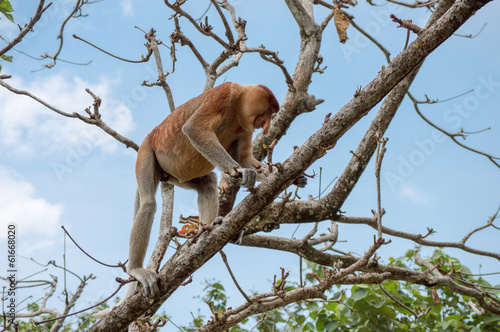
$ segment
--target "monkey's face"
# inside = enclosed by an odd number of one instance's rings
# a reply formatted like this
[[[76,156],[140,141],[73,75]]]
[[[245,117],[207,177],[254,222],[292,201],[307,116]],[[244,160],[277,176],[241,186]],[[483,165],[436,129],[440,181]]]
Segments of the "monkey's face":
[[[246,122],[252,130],[263,128],[263,134],[267,134],[269,130],[271,122],[272,114],[277,113],[279,109],[279,105],[271,91],[266,87],[261,85],[248,86],[248,89],[244,95],[242,104],[243,112],[242,112]]]

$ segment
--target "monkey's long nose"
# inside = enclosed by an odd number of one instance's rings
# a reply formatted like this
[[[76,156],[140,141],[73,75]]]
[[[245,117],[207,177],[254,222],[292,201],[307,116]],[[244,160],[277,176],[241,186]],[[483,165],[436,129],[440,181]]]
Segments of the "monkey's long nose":
[[[266,121],[263,126],[262,129],[263,127],[263,134],[267,134],[269,130],[269,125],[270,123]]]

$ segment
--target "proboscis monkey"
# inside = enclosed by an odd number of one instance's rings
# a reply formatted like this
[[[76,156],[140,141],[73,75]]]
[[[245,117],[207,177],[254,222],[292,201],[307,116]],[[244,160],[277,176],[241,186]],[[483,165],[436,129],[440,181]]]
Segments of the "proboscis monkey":
[[[249,188],[253,187],[256,180],[261,182],[266,175],[257,173],[255,167],[262,164],[252,155],[252,134],[255,129],[262,128],[265,134],[269,129],[272,115],[279,111],[279,104],[271,90],[262,85],[242,85],[235,83],[225,83],[201,94],[175,109],[165,120],[147,135],[139,149],[136,165],[136,174],[138,186],[134,211],[135,216],[130,236],[129,259],[127,273],[136,279],[143,287],[143,295],[153,297],[159,293],[158,277],[155,271],[143,268],[143,263],[148,245],[152,225],[156,208],[155,194],[160,181],[167,181],[180,187],[197,190],[198,195],[199,221],[203,224],[211,224],[218,215],[218,198],[217,177],[213,170],[215,168],[241,175],[241,186]],[[302,187],[306,184],[302,176],[295,184]],[[104,316],[99,312],[98,317]]]

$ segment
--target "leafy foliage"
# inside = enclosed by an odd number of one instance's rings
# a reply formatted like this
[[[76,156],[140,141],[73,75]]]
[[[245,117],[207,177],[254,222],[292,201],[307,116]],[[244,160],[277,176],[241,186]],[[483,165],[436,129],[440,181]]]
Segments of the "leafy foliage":
[[[7,0],[0,0],[0,13],[2,13],[6,18],[12,22],[15,22],[11,13],[14,11],[9,1]]]
[[[334,289],[328,295],[329,301],[311,302],[301,302],[254,317],[239,326],[235,326],[231,331],[259,331],[263,332],[282,331],[357,331],[361,332],[378,331],[461,331],[477,332],[482,331],[500,331],[500,316],[489,313],[478,315],[464,303],[472,298],[457,294],[446,288],[439,287],[434,290],[421,285],[389,280],[380,285],[356,285]],[[449,272],[453,268],[467,274],[471,274],[469,269],[461,264],[459,260],[448,255],[441,249],[436,249],[428,261],[434,264],[442,264],[441,269]],[[218,310],[223,310],[227,301],[223,286],[218,282],[206,281],[206,294],[201,298],[205,301],[210,300]],[[418,247],[409,251],[402,257],[389,259],[390,265],[420,270],[419,266],[412,264],[413,256],[420,251]],[[469,275],[463,275],[464,279],[479,286],[492,287],[484,278],[475,278]],[[308,262],[307,271],[322,275],[322,266]],[[205,317],[201,315],[194,318],[193,323],[187,330],[193,329],[206,322]],[[407,309],[389,297],[385,292],[398,299]],[[315,282],[314,277],[306,277],[306,283],[310,284]],[[337,302],[342,295],[342,288],[348,295]],[[498,293],[499,289],[486,289],[492,293]]]

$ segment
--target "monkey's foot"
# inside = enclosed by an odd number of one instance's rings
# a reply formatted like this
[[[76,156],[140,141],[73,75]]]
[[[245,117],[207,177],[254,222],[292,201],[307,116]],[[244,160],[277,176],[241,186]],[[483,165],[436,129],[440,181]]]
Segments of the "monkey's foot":
[[[141,284],[142,288],[142,293],[145,297],[150,298],[157,296],[160,293],[158,284],[159,278],[155,270],[150,269],[138,268],[130,268],[126,270],[128,274],[133,277]]]
[[[300,175],[293,183],[293,185],[295,185],[300,188],[304,188],[307,184],[307,179],[304,175]]]
[[[216,217],[212,223],[213,226],[217,226],[222,224],[223,217],[221,216],[217,216],[219,217]]]

